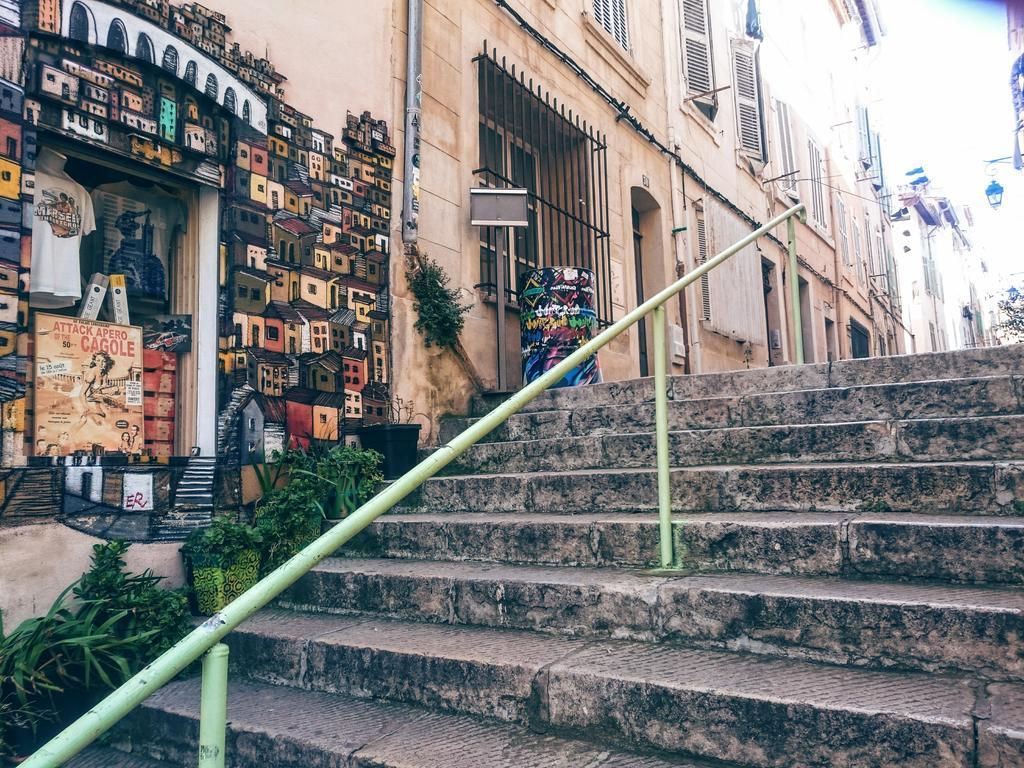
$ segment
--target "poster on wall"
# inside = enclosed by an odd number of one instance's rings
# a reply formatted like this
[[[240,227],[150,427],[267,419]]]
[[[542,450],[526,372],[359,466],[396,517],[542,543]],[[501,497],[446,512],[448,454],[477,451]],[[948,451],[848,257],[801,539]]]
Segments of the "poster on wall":
[[[37,314],[35,318],[34,454],[52,456],[68,455],[77,450],[91,451],[94,445],[102,446],[105,451],[141,452],[144,436],[142,373],[142,331],[140,327],[118,325],[71,317]]]
[[[184,314],[176,315],[157,315],[145,321],[144,328],[144,348],[152,350],[180,354],[191,351],[192,343],[192,316]]]

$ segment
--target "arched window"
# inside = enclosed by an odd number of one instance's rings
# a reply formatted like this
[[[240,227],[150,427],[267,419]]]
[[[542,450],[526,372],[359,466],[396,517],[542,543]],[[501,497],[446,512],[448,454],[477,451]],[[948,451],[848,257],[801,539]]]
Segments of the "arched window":
[[[225,89],[223,107],[234,115],[236,112],[236,95],[234,90],[230,87]]]
[[[205,94],[212,99],[216,100],[218,96],[219,88],[216,76],[211,72],[207,77],[205,87]]]
[[[294,243],[288,243],[288,259],[290,263],[295,263],[295,248]]]
[[[169,45],[165,49],[163,56],[162,65],[164,69],[177,76],[178,66],[178,52],[173,46]]]
[[[135,57],[146,61],[150,63],[155,63],[155,54],[152,42],[146,34],[141,33],[138,35],[135,52]]]
[[[69,37],[75,40],[88,43],[89,41],[90,23],[89,14],[83,3],[75,1],[72,7],[70,17],[70,22]]]
[[[185,82],[194,87],[196,85],[197,75],[197,64],[193,61],[189,61],[186,66],[184,74],[184,78]]]
[[[243,101],[242,114],[242,118],[247,122],[251,121],[251,108],[250,103],[248,99]]]
[[[106,47],[116,50],[124,54],[128,53],[127,33],[123,23],[120,19],[113,19],[110,24],[107,36]]]

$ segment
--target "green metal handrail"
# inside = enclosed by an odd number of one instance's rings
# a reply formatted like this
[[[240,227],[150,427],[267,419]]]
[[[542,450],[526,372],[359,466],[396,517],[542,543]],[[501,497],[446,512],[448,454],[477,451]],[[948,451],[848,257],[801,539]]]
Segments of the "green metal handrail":
[[[789,273],[794,298],[791,302],[797,361],[803,361],[798,289],[794,216],[804,217],[805,206],[798,203],[641,304],[450,441],[191,632],[28,758],[21,768],[58,768],[112,727],[129,712],[204,654],[200,717],[199,768],[223,768],[226,724],[227,648],[220,640],[395,505],[576,367],[647,315],[654,313],[654,341],[656,408],[656,431],[660,558],[663,568],[673,564],[668,425],[667,366],[665,342],[666,302],[704,275],[782,223],[788,223]]]

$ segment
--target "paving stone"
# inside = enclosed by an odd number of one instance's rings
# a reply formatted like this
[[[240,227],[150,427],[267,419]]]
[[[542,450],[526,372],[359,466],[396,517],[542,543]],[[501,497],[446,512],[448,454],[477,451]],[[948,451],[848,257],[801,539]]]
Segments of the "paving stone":
[[[170,763],[154,760],[144,756],[127,753],[110,747],[100,746],[90,746],[64,764],[64,768],[180,768]]]

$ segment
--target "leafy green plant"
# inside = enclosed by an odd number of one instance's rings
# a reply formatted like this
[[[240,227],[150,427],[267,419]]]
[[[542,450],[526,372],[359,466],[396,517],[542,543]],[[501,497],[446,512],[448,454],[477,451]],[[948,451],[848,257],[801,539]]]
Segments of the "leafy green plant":
[[[185,597],[181,592],[162,590],[157,585],[162,578],[147,571],[139,575],[126,572],[123,556],[129,545],[117,541],[95,546],[89,571],[59,595],[44,616],[26,619],[0,641],[0,753],[30,746],[38,731],[52,730],[83,712],[110,689],[117,687],[187,632],[188,618]],[[76,603],[66,603],[70,592],[77,597]]]
[[[417,313],[415,328],[423,334],[427,347],[434,345],[450,349],[455,348],[464,325],[465,315],[471,308],[471,304],[461,304],[459,291],[449,287],[450,277],[438,263],[425,255],[418,255],[412,260],[406,274],[414,299],[414,309]]]
[[[221,516],[215,518],[208,527],[196,530],[191,533],[182,547],[181,552],[188,559],[194,561],[207,561],[227,565],[235,561],[242,553],[250,551],[260,551],[263,541],[262,532],[255,527],[233,521],[230,517]]]
[[[262,538],[261,569],[263,573],[269,572],[280,565],[317,537],[323,517],[322,497],[325,483],[318,479],[314,481],[303,476],[292,476],[284,487],[274,490],[258,502],[255,513],[255,526]]]
[[[113,634],[121,638],[140,637],[138,641],[132,644],[129,665],[130,669],[139,669],[166,650],[187,633],[190,628],[187,597],[183,590],[166,590],[158,586],[163,579],[148,569],[139,574],[128,573],[123,557],[130,545],[119,540],[93,546],[92,567],[73,588],[73,592],[83,609],[95,605],[102,620],[123,612],[123,616],[112,625]]]
[[[292,477],[303,478],[322,489],[323,501],[317,501],[318,507],[326,519],[342,519],[353,512],[376,493],[385,480],[380,469],[384,457],[376,451],[360,449],[347,445],[333,447],[320,455],[312,469],[295,469]]]

